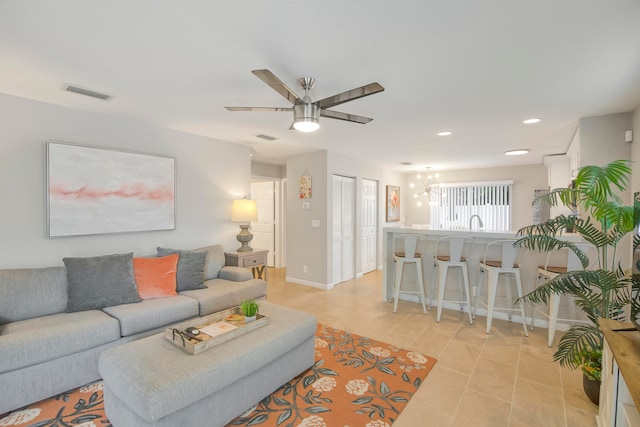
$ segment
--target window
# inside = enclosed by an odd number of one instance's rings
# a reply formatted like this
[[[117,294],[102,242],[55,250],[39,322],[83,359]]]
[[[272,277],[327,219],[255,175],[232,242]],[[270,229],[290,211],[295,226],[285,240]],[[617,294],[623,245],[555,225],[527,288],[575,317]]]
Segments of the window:
[[[431,227],[448,229],[463,228],[469,228],[472,215],[478,215],[482,221],[484,230],[499,231],[508,231],[511,227],[511,208],[512,182],[508,181],[499,182],[468,183],[452,184],[439,184],[431,196],[430,221]],[[473,229],[478,226],[474,218]]]

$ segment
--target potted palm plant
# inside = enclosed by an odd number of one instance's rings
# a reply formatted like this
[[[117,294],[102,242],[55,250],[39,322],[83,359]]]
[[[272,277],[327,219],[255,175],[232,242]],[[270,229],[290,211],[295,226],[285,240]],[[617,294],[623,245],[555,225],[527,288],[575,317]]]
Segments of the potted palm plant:
[[[581,215],[560,215],[543,223],[522,228],[518,232],[518,239],[514,245],[532,250],[544,252],[565,248],[574,252],[585,269],[589,264],[589,259],[575,244],[561,239],[562,233],[570,229],[596,248],[598,253],[597,269],[569,271],[556,277],[522,297],[523,301],[534,304],[547,304],[552,293],[572,296],[576,305],[584,312],[590,322],[571,326],[560,340],[553,359],[566,368],[583,368],[585,393],[589,387],[589,380],[600,381],[601,357],[604,340],[598,324],[599,317],[625,321],[625,311],[632,302],[636,308],[640,276],[624,270],[616,255],[623,237],[633,232],[640,220],[640,208],[634,205],[626,205],[619,196],[629,185],[631,170],[628,160],[617,160],[603,167],[589,166],[581,168],[571,188],[556,189],[536,199],[534,203],[545,202],[552,206],[563,205],[573,210],[576,205]],[[636,233],[633,239],[634,253],[640,242]],[[595,404],[598,396],[599,384],[595,389],[595,399],[590,397]]]

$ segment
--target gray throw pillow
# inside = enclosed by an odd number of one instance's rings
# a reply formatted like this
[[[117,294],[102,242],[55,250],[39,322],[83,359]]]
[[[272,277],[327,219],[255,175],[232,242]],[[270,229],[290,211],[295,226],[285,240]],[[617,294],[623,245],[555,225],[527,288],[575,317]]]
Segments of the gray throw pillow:
[[[67,270],[68,294],[68,303],[67,312],[72,312],[96,309],[122,304],[140,302],[133,271],[133,253],[80,258],[62,258]]]
[[[204,270],[207,257],[207,251],[200,251],[178,250],[158,247],[157,252],[158,256],[165,256],[175,254],[179,254],[179,258],[177,268],[177,292],[190,290],[207,288],[204,284]]]
[[[220,269],[225,266],[225,256],[223,247],[220,245],[212,245],[206,247],[195,249],[195,251],[207,251],[207,257],[205,265],[205,280],[210,280],[219,277]]]

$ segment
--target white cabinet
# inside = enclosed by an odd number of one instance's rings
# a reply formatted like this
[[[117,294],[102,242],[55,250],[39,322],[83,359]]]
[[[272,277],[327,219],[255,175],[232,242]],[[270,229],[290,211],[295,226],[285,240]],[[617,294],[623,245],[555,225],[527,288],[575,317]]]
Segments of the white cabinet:
[[[600,393],[599,413],[597,420],[599,427],[640,427],[640,414],[634,397],[637,393],[638,379],[638,362],[640,358],[640,347],[636,344],[640,343],[640,331],[616,331],[616,329],[628,327],[630,324],[601,319],[600,324],[605,336],[605,343],[603,352],[602,381]],[[629,384],[624,378],[630,379]]]

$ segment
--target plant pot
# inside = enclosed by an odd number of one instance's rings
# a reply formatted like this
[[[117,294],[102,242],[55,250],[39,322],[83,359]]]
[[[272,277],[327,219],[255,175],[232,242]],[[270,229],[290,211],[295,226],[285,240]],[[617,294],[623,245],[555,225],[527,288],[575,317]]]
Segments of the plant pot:
[[[245,323],[248,323],[256,320],[257,315],[253,315],[255,316],[245,316]]]
[[[600,389],[601,381],[593,380],[589,379],[587,376],[583,374],[583,389],[588,398],[595,404],[599,406],[599,401]]]

